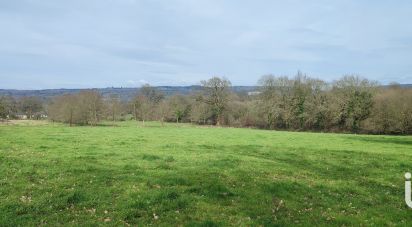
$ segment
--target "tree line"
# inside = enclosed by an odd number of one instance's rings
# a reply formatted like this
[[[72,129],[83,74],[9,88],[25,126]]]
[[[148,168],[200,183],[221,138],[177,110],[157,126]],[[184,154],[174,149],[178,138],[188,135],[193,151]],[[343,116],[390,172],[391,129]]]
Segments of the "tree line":
[[[202,91],[186,95],[165,96],[161,91],[149,85],[144,85],[131,100],[122,100],[116,95],[111,95],[104,97],[98,92],[94,90],[83,91],[78,93],[59,96],[45,103],[33,97],[26,97],[17,101],[10,97],[0,97],[0,118],[7,118],[14,117],[13,113],[22,112],[33,118],[40,113],[45,112],[50,120],[66,123],[70,125],[96,125],[102,120],[119,121],[133,119],[144,125],[145,121],[176,122],[187,122],[205,125],[218,125],[236,127],[249,127],[282,130],[342,132],[386,134],[412,134],[412,89],[393,84],[389,86],[381,86],[377,83],[360,77],[356,75],[347,75],[336,81],[328,83],[319,79],[312,78],[300,72],[293,77],[267,75],[262,77],[258,82],[258,90],[250,94],[233,92],[231,88],[231,82],[224,78],[214,77],[205,81],[201,81]]]
[[[0,120],[11,119],[19,119],[23,118],[32,119],[38,119],[45,118],[46,114],[44,106],[44,101],[37,97],[33,96],[23,97],[17,100],[11,96],[0,96]]]

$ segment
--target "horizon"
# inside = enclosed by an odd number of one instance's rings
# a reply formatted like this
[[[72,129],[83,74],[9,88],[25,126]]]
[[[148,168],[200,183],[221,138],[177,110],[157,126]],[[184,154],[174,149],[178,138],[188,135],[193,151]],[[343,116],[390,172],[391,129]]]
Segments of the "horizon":
[[[0,90],[5,90],[26,91],[32,91],[53,90],[83,90],[104,89],[140,89],[144,84],[140,86],[131,87],[133,86],[128,87],[124,86],[116,87],[117,86],[99,87],[87,87],[81,88],[77,87],[69,88],[59,87],[55,88],[35,89],[25,89],[5,88],[0,88]],[[153,86],[149,84],[147,84],[154,88],[161,87],[200,87],[202,86],[198,84],[186,85],[161,85]],[[231,85],[231,87],[259,87],[259,85],[255,84],[257,85]],[[412,83],[401,83],[393,82],[402,86],[407,85],[412,85]],[[379,83],[378,86],[387,86],[391,85],[390,83],[384,84]],[[328,83],[332,83],[333,81],[331,82],[326,82]]]
[[[412,2],[402,0],[393,2],[364,0],[334,1],[315,0],[311,2],[296,0],[286,2],[262,0],[251,2],[204,0],[193,2],[186,0],[175,0],[166,2],[142,0],[96,1],[74,1],[68,2],[18,0],[0,2],[0,29],[2,33],[0,40],[0,85],[2,89],[32,90],[70,88],[138,87],[147,83],[156,86],[185,86],[198,84],[200,80],[216,76],[225,77],[237,86],[254,86],[260,77],[268,74],[292,76],[299,70],[314,78],[318,78],[330,82],[348,74],[356,74],[383,84],[394,82],[402,84],[412,84],[412,70],[410,62],[412,55],[412,25],[408,21],[412,12]]]
[[[412,0],[257,0],[253,1],[219,0],[75,0],[67,1],[45,0],[0,0],[0,226],[87,226],[91,225],[128,226],[330,226],[399,225],[412,222],[412,172],[408,161],[412,148]]]

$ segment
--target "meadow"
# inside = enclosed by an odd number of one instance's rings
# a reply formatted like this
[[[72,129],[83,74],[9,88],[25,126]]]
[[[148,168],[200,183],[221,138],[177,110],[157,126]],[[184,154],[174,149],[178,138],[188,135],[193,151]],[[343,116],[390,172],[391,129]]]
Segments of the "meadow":
[[[129,121],[114,124],[108,123],[93,127],[89,126],[70,127],[56,123],[23,121],[7,125],[0,125],[0,226],[36,226],[77,225],[140,226],[150,225],[169,226],[273,226],[303,225],[334,226],[405,225],[412,222],[412,210],[404,204],[404,173],[412,170],[412,136],[390,136],[271,131],[265,130],[193,126],[189,124],[167,124],[163,126],[156,122],[148,122],[145,126]]]

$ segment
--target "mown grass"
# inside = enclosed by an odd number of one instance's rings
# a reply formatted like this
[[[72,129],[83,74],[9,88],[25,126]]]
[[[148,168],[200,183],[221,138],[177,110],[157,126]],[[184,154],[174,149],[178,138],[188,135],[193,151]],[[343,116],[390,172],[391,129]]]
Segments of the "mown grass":
[[[404,172],[412,170],[412,136],[378,136],[268,131],[249,129],[198,127],[185,124],[167,124],[163,128],[158,122],[147,123],[145,127],[138,126],[135,122],[121,122],[114,126],[82,127],[69,127],[59,124],[16,124],[0,126],[0,226],[33,225],[108,225],[112,226],[125,225],[243,226],[310,225],[337,226],[366,225],[406,225],[412,222],[412,211],[404,205]]]

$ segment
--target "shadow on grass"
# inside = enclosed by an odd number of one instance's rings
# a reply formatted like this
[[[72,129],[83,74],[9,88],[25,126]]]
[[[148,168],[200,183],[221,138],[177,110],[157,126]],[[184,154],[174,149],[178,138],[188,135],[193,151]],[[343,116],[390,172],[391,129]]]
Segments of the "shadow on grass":
[[[352,150],[326,149],[295,148],[290,150],[267,146],[253,145],[231,145],[225,146],[223,145],[203,146],[199,149],[204,153],[208,151],[220,152],[219,159],[211,160],[199,164],[205,169],[217,167],[221,170],[237,170],[242,163],[247,163],[252,169],[254,165],[258,169],[264,166],[274,166],[277,170],[284,169],[292,173],[302,172],[325,179],[336,180],[348,179],[349,180],[359,180],[367,176],[384,173],[388,171],[395,171],[405,166],[406,160],[404,163],[400,156],[395,156],[392,154],[378,154]]]
[[[356,140],[356,141],[374,143],[394,144],[399,145],[407,145],[412,146],[412,138],[410,137],[404,136],[406,137],[391,137],[387,136],[383,137],[372,137],[358,136],[354,136],[352,137],[347,137],[347,139]]]

